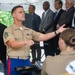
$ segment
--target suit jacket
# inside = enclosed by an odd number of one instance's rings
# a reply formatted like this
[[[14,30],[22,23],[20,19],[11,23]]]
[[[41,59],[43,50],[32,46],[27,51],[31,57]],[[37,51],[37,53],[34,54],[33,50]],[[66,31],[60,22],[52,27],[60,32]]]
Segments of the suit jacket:
[[[39,17],[38,15],[34,13],[33,15],[26,13],[25,17],[26,19],[27,20],[23,21],[23,25],[28,28],[32,29],[36,31],[39,31],[39,25],[41,21],[40,15]]]
[[[64,51],[59,54],[61,55],[57,55],[53,57],[52,56],[48,56],[44,62],[42,70],[41,75],[60,75],[64,73],[66,73],[66,69],[65,71],[67,65],[72,61],[75,60],[75,51],[68,51],[70,52],[66,51]]]
[[[32,15],[31,15],[27,13],[25,13],[25,21],[23,21],[23,25],[28,28],[32,28],[31,29],[33,28],[32,21]]]
[[[33,28],[32,29],[38,32],[39,32],[39,27],[41,20],[40,16],[36,15],[38,14],[33,13],[32,18],[32,22]]]
[[[56,26],[61,16],[64,11],[65,10],[61,9],[60,10],[57,15],[54,21],[55,26],[54,24],[54,30],[56,30]],[[55,17],[55,12],[54,15]]]
[[[54,16],[54,12],[50,9],[48,9],[48,10],[45,17],[44,16],[44,12],[42,15],[42,19],[40,25],[39,30],[43,30],[44,28],[45,32],[45,33],[49,33],[49,32],[53,31],[54,23],[54,18],[53,20]]]
[[[65,28],[66,27],[71,27],[72,21],[73,16],[75,9],[74,7],[71,7],[71,8],[64,12],[63,13],[58,23],[59,27],[60,26],[64,24],[66,24]]]

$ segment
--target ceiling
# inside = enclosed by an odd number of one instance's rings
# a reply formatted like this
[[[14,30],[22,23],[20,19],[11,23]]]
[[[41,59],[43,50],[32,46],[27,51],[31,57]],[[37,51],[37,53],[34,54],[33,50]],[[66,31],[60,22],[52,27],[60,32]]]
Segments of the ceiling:
[[[0,3],[35,3],[39,1],[43,1],[41,0],[13,0],[15,1],[11,0],[0,0]]]

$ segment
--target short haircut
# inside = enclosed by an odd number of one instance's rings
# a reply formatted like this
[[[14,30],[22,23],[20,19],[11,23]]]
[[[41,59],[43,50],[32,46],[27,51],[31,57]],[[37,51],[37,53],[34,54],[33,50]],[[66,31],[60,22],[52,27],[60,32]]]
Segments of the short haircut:
[[[58,1],[59,5],[60,3],[62,7],[63,3],[61,0],[55,0],[55,2]]]
[[[43,4],[45,3],[50,6],[50,3],[47,1],[46,0]]]
[[[23,8],[23,6],[19,5],[14,7],[13,7],[11,11],[11,13],[12,15],[14,11],[18,8]]]
[[[35,9],[37,8],[33,5],[28,5],[30,6],[34,7],[32,8]]]
[[[62,38],[67,46],[74,47],[75,49],[75,29],[70,28],[68,29],[67,29],[60,34],[60,38]]]

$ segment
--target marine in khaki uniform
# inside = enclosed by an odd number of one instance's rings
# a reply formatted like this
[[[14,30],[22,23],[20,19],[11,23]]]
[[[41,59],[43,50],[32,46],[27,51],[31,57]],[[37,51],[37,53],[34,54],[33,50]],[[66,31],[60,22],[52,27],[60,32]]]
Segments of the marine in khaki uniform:
[[[16,41],[20,42],[30,40],[36,40],[37,41],[40,34],[41,33],[38,33],[34,31],[31,29],[27,28],[23,26],[22,25],[22,30],[14,24],[12,24],[9,28],[5,29],[4,34],[4,42],[6,43],[8,40],[13,39]],[[21,47],[17,48],[14,48],[7,45],[7,56],[11,57],[12,58],[17,58],[24,59],[28,59],[30,55],[29,56],[30,52],[30,46],[29,45],[25,45]]]
[[[4,40],[5,45],[6,43],[7,49],[7,56],[9,57],[7,61],[8,65],[7,64],[8,69],[7,67],[8,72],[7,72],[8,74],[6,75],[21,75],[15,71],[14,68],[20,66],[18,67],[23,66],[30,66],[29,56],[30,50],[30,45],[31,47],[34,43],[35,45],[34,41],[44,41],[52,38],[58,34],[65,30],[64,25],[57,30],[53,32],[47,34],[43,34],[36,32],[35,31],[25,27],[22,25],[22,21],[26,20],[25,19],[25,14],[24,10],[22,6],[17,6],[13,7],[13,8],[11,12],[14,19],[14,21],[12,25],[4,30],[3,38]],[[30,75],[29,73],[28,75]]]
[[[68,29],[64,31],[60,34],[59,41],[59,47],[61,51],[60,55],[57,55],[53,57],[52,56],[48,56],[44,62],[43,67],[41,73],[41,75],[61,75],[65,73],[67,73],[66,68],[69,63],[74,60],[75,60],[75,30],[73,29]],[[73,70],[74,71],[75,73],[75,70]]]

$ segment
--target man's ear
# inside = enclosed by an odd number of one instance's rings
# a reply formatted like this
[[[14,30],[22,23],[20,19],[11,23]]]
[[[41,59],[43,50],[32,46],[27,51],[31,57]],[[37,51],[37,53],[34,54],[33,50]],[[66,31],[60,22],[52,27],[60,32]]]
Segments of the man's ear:
[[[14,12],[12,15],[14,19],[16,15],[15,14]]]
[[[60,44],[62,44],[63,46],[64,40],[60,38]]]

